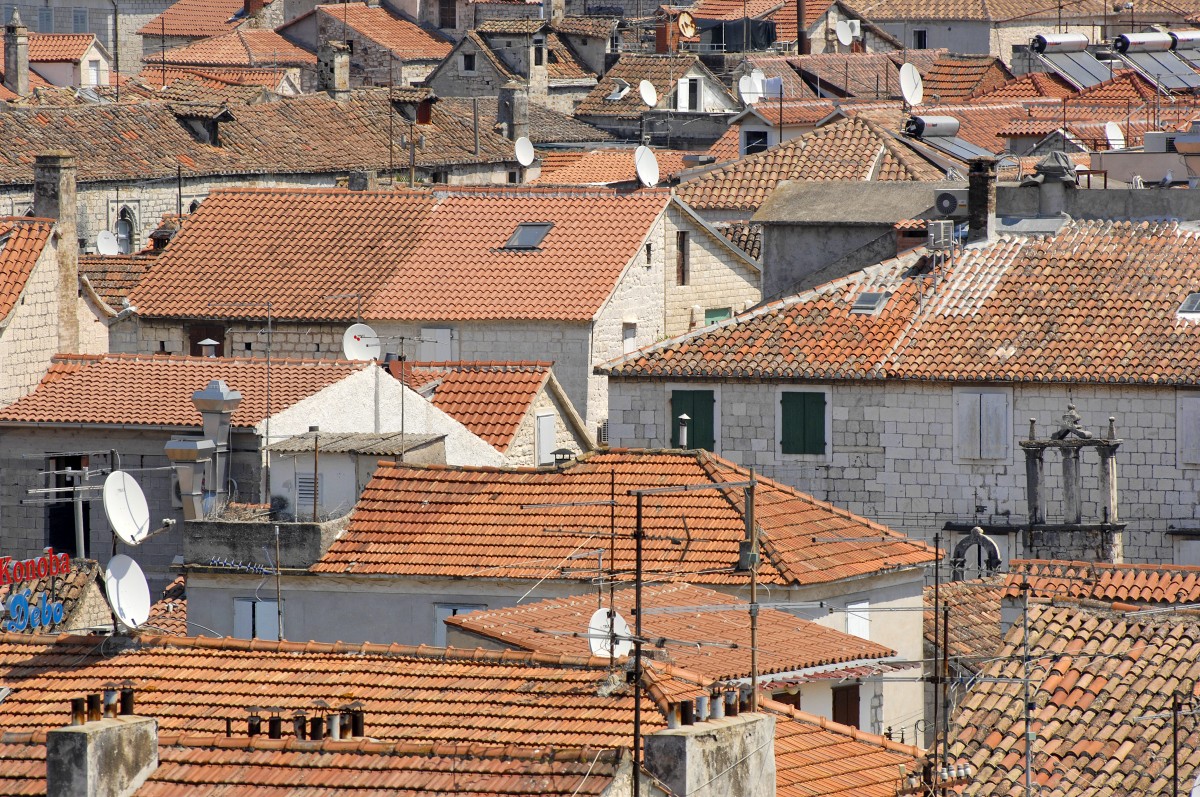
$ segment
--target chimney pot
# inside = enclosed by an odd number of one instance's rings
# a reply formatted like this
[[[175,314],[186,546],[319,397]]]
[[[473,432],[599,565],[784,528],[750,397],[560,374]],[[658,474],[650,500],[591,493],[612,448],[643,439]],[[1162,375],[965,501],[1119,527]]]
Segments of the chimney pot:
[[[83,725],[86,721],[86,702],[83,697],[71,699],[71,717],[70,726]]]
[[[996,208],[995,159],[978,158],[970,161],[968,176],[968,242],[985,240],[990,236],[994,223]]]
[[[315,716],[310,719],[309,739],[318,741],[324,739],[324,718],[319,716]]]
[[[711,697],[711,705],[712,709],[711,714],[711,719],[720,719],[725,717],[725,702],[722,693],[718,692]]]
[[[353,738],[363,738],[365,735],[365,712],[360,709],[356,709],[351,712],[351,725]]]
[[[336,741],[341,740],[341,714],[335,713],[328,716],[328,737],[332,740]]]
[[[80,334],[78,316],[75,310],[79,300],[78,247],[78,214],[76,188],[77,165],[75,157],[67,151],[51,151],[37,154],[34,165],[33,210],[35,216],[54,220],[57,234],[58,292],[59,319],[58,340],[59,351],[80,351]]]
[[[696,722],[703,722],[708,719],[709,707],[709,697],[706,695],[700,695],[696,697]]]
[[[244,0],[244,7],[243,9],[245,17],[256,17],[261,13],[264,7],[264,0]]]
[[[694,724],[694,703],[689,699],[680,702],[680,715],[681,725],[686,726],[690,726]]]
[[[335,100],[340,102],[349,98],[350,92],[350,48],[345,41],[327,41],[320,44],[318,51],[318,65],[317,69],[318,83],[317,90],[326,92]]]
[[[134,715],[135,707],[135,700],[134,689],[131,687],[125,687],[120,690],[120,714],[123,716],[129,716]]]
[[[501,86],[499,96],[499,121],[503,126],[507,137],[513,141],[529,135],[529,98],[528,93],[524,85],[514,81]]]
[[[282,739],[282,718],[276,715],[269,718],[268,721],[268,737],[271,739]]]
[[[102,719],[101,695],[97,694],[89,694],[86,696],[87,706],[87,720],[89,723],[98,721]]]
[[[21,97],[30,94],[29,75],[28,29],[22,22],[18,13],[14,10],[11,21],[4,28],[4,86]]]
[[[300,740],[305,740],[307,736],[306,732],[307,726],[306,716],[301,712],[297,712],[293,717],[293,732],[296,738]]]
[[[725,713],[725,717],[734,717],[738,716],[739,710],[738,691],[729,691],[724,693]]]
[[[115,688],[106,688],[103,692],[103,718],[113,718],[117,716],[117,707],[118,693]]]
[[[248,736],[253,737],[261,735],[262,729],[262,718],[256,715],[251,715],[247,721],[247,732]]]

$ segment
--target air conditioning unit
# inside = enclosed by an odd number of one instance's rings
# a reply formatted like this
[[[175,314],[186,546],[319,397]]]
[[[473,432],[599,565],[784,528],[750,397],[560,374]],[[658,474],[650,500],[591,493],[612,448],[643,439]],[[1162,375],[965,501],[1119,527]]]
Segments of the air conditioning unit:
[[[596,441],[598,445],[604,446],[608,446],[609,423],[607,419],[598,424],[597,429]]]
[[[951,248],[954,238],[954,222],[949,220],[928,220],[927,225],[927,247],[934,251],[943,251]]]
[[[968,209],[968,189],[948,189],[935,192],[934,209],[938,215],[949,218],[966,217]]]
[[[862,29],[860,20],[847,20],[847,25],[854,39],[862,39]]]
[[[1164,131],[1149,131],[1144,134],[1144,152],[1149,153],[1172,153],[1177,151],[1175,145],[1175,140],[1177,133]]]

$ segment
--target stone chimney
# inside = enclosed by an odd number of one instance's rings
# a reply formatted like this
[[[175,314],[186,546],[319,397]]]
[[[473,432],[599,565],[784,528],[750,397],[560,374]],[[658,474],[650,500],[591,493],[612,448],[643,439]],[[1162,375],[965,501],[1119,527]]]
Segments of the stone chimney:
[[[1039,216],[1060,216],[1065,214],[1067,192],[1076,190],[1076,171],[1074,163],[1063,152],[1052,152],[1038,162],[1033,180],[1039,182]]]
[[[250,18],[257,17],[262,11],[264,7],[264,0],[244,0],[244,4],[243,13],[245,17]]]
[[[506,136],[511,140],[515,140],[523,136],[529,136],[529,97],[525,86],[519,82],[513,81],[503,85],[500,89],[498,101],[498,122],[502,124]]]
[[[553,26],[559,24],[565,15],[565,0],[551,0],[550,5],[550,22]]]
[[[776,770],[774,744],[775,718],[765,713],[745,713],[711,719],[656,732],[644,737],[645,769],[667,786],[672,794],[692,794],[705,785],[711,785],[708,793],[736,795],[740,797],[776,797]]]
[[[157,719],[129,714],[88,721],[49,731],[46,744],[47,797],[128,797],[136,792],[158,766]]]
[[[4,35],[4,86],[14,93],[22,97],[30,94],[29,75],[28,30],[23,24],[18,13],[14,10],[11,21],[6,25]]]
[[[325,91],[335,100],[340,102],[350,98],[350,48],[345,41],[326,41],[319,46],[317,74],[318,80],[317,91]]]
[[[59,308],[58,347],[59,352],[80,352],[80,335],[78,313],[78,258],[79,254],[76,191],[76,161],[73,155],[64,151],[52,151],[35,156],[34,169],[33,212],[36,217],[56,220],[59,280],[58,301]]]
[[[995,160],[990,158],[979,158],[970,160],[968,178],[968,230],[967,243],[987,240],[995,225],[996,205]]]

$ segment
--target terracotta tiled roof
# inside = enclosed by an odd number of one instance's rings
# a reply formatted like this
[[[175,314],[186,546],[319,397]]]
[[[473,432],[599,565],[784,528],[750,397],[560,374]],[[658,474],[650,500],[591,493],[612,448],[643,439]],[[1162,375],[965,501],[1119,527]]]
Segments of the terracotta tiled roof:
[[[766,18],[773,20],[776,24],[776,37],[778,41],[795,42],[798,36],[797,15],[797,0],[783,0],[782,6],[776,11],[768,14]],[[805,9],[805,24],[810,33],[813,26],[828,10],[832,4],[817,0],[817,2],[806,2]]]
[[[53,222],[49,220],[10,217],[0,219],[0,321],[5,320],[12,313],[39,258],[53,231]]]
[[[1043,137],[1061,128],[1054,120],[1024,119],[1018,119],[1011,122],[997,133],[998,136],[1007,138],[1016,137],[1027,137],[1032,136]]]
[[[196,41],[187,45],[169,50],[164,53],[148,55],[143,59],[147,64],[164,63],[171,65],[256,67],[295,66],[316,66],[316,56],[300,48],[271,29],[238,28],[229,32]]]
[[[935,181],[943,178],[942,172],[914,152],[898,137],[869,121],[858,119],[846,119],[823,127],[680,184],[676,192],[689,205],[697,209],[726,209],[753,213],[779,183],[785,180],[823,181],[848,179],[863,180],[912,180]]]
[[[611,787],[619,760],[617,751],[582,748],[569,750],[402,742],[378,742],[370,739],[306,741],[208,735],[159,733],[159,765],[134,793],[138,797],[173,797],[184,793],[196,797],[235,793],[244,797],[276,797],[284,789],[294,794],[301,783],[328,793],[350,792],[361,797],[423,797],[448,787],[468,790],[477,797],[533,797],[544,794],[552,797],[599,796]],[[7,771],[0,775],[0,796],[45,794],[46,766],[45,732],[0,735],[0,759],[8,763]]]
[[[80,62],[97,39],[94,34],[47,34],[32,32],[28,33],[28,54],[30,63],[45,63]],[[0,41],[0,63],[2,63],[4,48],[3,41]]]
[[[568,16],[561,18],[553,27],[559,34],[582,36],[609,40],[617,26],[618,19],[610,17]]]
[[[939,610],[949,607],[949,621],[943,634],[939,635],[941,616],[935,621],[934,587],[926,586],[924,592],[924,633],[927,644],[941,645],[945,634],[949,636],[949,655],[958,667],[976,673],[981,666],[986,667],[997,654],[1003,641],[1001,630],[1001,599],[1005,589],[1005,575],[995,575],[984,578],[942,583],[939,588]]]
[[[780,78],[782,82],[783,95],[784,101],[794,101],[804,99],[816,99],[817,96],[810,86],[802,79],[787,56],[780,56],[748,54],[746,58],[747,69],[760,69],[767,78]]]
[[[549,20],[542,18],[496,18],[483,20],[474,28],[480,35],[498,34],[516,34],[533,35],[549,28]]]
[[[34,153],[56,149],[89,153],[79,164],[80,181],[174,176],[180,164],[188,174],[291,174],[368,169],[387,170],[408,131],[407,124],[394,125],[392,147],[388,144],[388,89],[357,90],[345,102],[335,102],[323,93],[234,108],[233,121],[220,122],[221,147],[198,142],[178,119],[194,106],[144,103],[132,108],[122,105],[94,105],[64,109],[13,108],[0,115],[0,184],[31,184]],[[481,127],[479,154],[475,154],[471,119],[443,112],[434,104],[431,124],[420,127],[427,145],[416,153],[418,166],[464,163],[515,163],[511,142]],[[356,142],[354,147],[343,146],[348,139]]]
[[[168,9],[143,26],[137,33],[150,38],[165,35],[169,37],[201,38],[222,34],[245,22],[247,18],[243,14],[244,0],[177,0]],[[268,5],[275,0],[265,0],[264,5]]]
[[[929,98],[938,97],[943,102],[962,101],[985,94],[1004,85],[1013,78],[1012,72],[997,58],[989,55],[969,55],[949,54],[940,58],[922,75],[924,90]]]
[[[643,632],[647,637],[675,640],[677,644],[667,644],[652,653],[657,660],[664,660],[718,682],[750,676],[749,627],[745,613],[749,605],[724,593],[683,583],[649,585],[643,589]],[[569,635],[585,632],[597,604],[593,594],[524,604],[514,607],[472,612],[449,618],[446,623],[516,648],[574,655],[589,655],[589,640]],[[765,675],[892,656],[896,653],[883,646],[770,608],[761,610],[758,621],[759,672]],[[614,592],[614,605],[624,618],[633,618],[634,589],[624,589]],[[736,648],[695,645],[690,642],[732,642]]]
[[[1200,677],[1196,616],[1159,616],[1143,619],[1076,607],[1032,606],[1029,613],[1029,636],[1024,639],[1020,622],[1009,633],[997,660],[987,667],[966,694],[952,721],[955,731],[949,747],[950,761],[968,759],[977,770],[967,793],[987,797],[1023,793],[1025,768],[1024,667],[1022,660],[1027,643],[1031,659],[1032,781],[1044,797],[1099,797],[1103,795],[1166,794],[1171,790],[1172,696],[1181,692],[1189,695]],[[1179,783],[1186,789],[1195,776],[1200,733],[1192,722],[1179,722]]]
[[[773,126],[778,126],[781,117],[785,126],[796,125],[814,126],[834,114],[837,108],[832,100],[823,100],[819,99],[790,101],[785,99],[782,103],[777,101],[764,99],[752,106],[754,113]]]
[[[452,47],[452,43],[442,34],[435,30],[428,30],[405,18],[393,14],[380,5],[370,6],[361,2],[351,2],[317,7],[317,12],[347,26],[360,36],[374,42],[405,60],[439,60],[446,56]]]
[[[1086,599],[1133,604],[1188,604],[1200,602],[1200,567],[1164,564],[1125,564],[1093,563],[1074,561],[1012,560],[1007,580],[1009,596],[1016,596],[1016,585],[1027,580],[1034,596],[1055,598]]]
[[[691,69],[699,65],[697,56],[689,53],[678,53],[667,55],[652,55],[632,53],[623,53],[617,63],[598,81],[595,88],[576,106],[575,115],[582,117],[594,116],[622,118],[640,118],[647,108],[640,98],[638,87],[641,80],[645,79],[652,83],[657,91],[660,105],[675,91],[678,81]],[[611,101],[604,99],[618,88],[615,79],[624,80],[631,88],[621,99]]]
[[[538,103],[530,103],[529,108],[529,129],[528,136],[535,145],[550,143],[589,143],[611,141],[614,137],[608,132]],[[473,99],[467,98],[443,98],[438,99],[436,109],[471,125],[474,111]],[[497,119],[497,99],[493,97],[477,97],[482,126],[494,125],[493,130],[500,131]],[[548,150],[539,153],[544,171],[547,165],[547,156],[551,151],[562,156],[571,156],[578,153],[560,150]]]
[[[111,308],[121,308],[123,299],[127,298],[147,271],[157,262],[157,255],[145,254],[107,256],[101,255],[79,255],[79,273],[88,282],[99,297]]]
[[[1134,70],[1116,70],[1111,79],[1083,90],[1078,95],[1079,99],[1090,101],[1111,101],[1122,102],[1153,103],[1157,92],[1153,84]]]
[[[1053,98],[1074,97],[1078,91],[1064,79],[1053,73],[1027,73],[1008,82],[978,97],[986,101],[997,100],[1018,100],[1049,97]]]
[[[527,415],[536,397],[550,377],[551,363],[534,362],[522,363],[454,362],[440,363],[406,362],[403,369],[403,382],[430,398],[436,407],[464,425],[467,429],[502,452],[507,451],[521,423]],[[389,363],[392,375],[401,378],[400,362]]]
[[[247,67],[189,67],[156,65],[143,69],[136,80],[151,87],[174,86],[180,82],[197,82],[210,91],[201,96],[187,97],[176,94],[167,94],[173,101],[212,101],[213,92],[227,91],[232,87],[259,87],[275,91],[285,76],[286,71],[282,69]]]
[[[752,312],[710,329],[682,336],[610,364],[606,371],[619,375],[724,377],[735,374],[767,378],[881,378],[1194,384],[1194,363],[1200,362],[1200,326],[1176,315],[1182,300],[1196,288],[1187,263],[1200,256],[1200,235],[1171,223],[1083,222],[1065,226],[1057,236],[1042,238],[1003,238],[946,262],[936,296],[918,302],[917,292],[927,257],[921,250]],[[850,314],[853,300],[864,290],[893,293],[878,315]],[[1116,252],[1124,266],[1112,268]]]
[[[191,393],[205,387],[210,380],[221,379],[244,396],[233,416],[234,426],[252,426],[267,417],[265,359],[208,358],[159,355],[108,355],[57,355],[35,392],[0,410],[0,423],[39,423],[198,426],[201,419],[191,400]],[[276,413],[367,366],[358,361],[274,359],[271,365],[271,413]]]
[[[669,484],[712,484],[744,480],[746,472],[707,452],[645,452],[616,450],[583,456],[574,463],[554,471],[398,467],[381,465],[352,515],[348,528],[311,571],[316,572],[452,577],[525,578],[592,578],[588,575],[559,573],[559,562],[587,541],[609,536],[609,506],[530,511],[522,505],[592,500],[609,494],[610,475],[615,477],[617,529],[631,529],[635,504],[630,489]],[[821,583],[931,561],[931,549],[864,519],[763,479],[756,495],[756,518],[763,531],[764,558],[759,574],[764,583],[787,584]],[[746,534],[739,489],[727,495],[716,490],[653,496],[646,521],[645,572],[702,583],[742,584],[747,576],[729,570],[737,561],[737,544]],[[634,566],[633,540],[619,533],[614,541],[616,561],[605,565],[625,572]],[[838,542],[841,537],[879,536],[879,542]],[[682,534],[692,541],[681,550],[669,540]],[[563,528],[553,536],[542,532],[547,525]]]
[[[737,160],[740,156],[741,145],[740,141],[741,135],[741,126],[733,123],[710,147],[705,153],[714,157],[716,163],[723,163],[729,161]]]
[[[869,5],[868,16],[877,22],[902,20],[912,24],[914,20],[962,21],[971,20],[989,20],[995,23],[1006,23],[1010,26],[1031,26],[1040,20],[1048,23],[1043,29],[1050,30],[1057,20],[1087,20],[1081,23],[1088,26],[1106,14],[1113,15],[1111,4],[1101,0],[1082,0],[1061,7],[1032,0],[934,0],[928,3],[921,0],[878,0]],[[1156,7],[1152,14],[1157,21],[1180,20],[1200,9],[1195,0],[1184,0],[1169,6]]]
[[[636,183],[638,179],[635,168],[633,149],[592,150],[573,162],[558,169],[549,169],[543,164],[541,175],[532,183],[539,185],[613,185],[625,183]],[[660,182],[667,182],[678,173],[688,167],[683,160],[689,153],[679,150],[655,150],[660,172]]]
[[[369,318],[436,320],[534,319],[591,320],[671,198],[668,193],[642,190],[630,193],[515,188],[447,191],[237,190],[214,192],[190,218],[130,298],[145,316],[222,317],[233,312],[212,308],[212,302],[246,301],[248,296],[272,298],[276,318],[349,319],[357,313],[354,300],[330,301],[324,296],[359,291]],[[504,249],[520,223],[549,222],[554,225],[536,250]],[[289,231],[303,227],[307,235],[294,236]]]
[[[145,626],[162,633],[177,636],[187,636],[187,615],[186,576],[179,576],[165,588],[159,600],[152,605]]]
[[[727,223],[717,223],[713,225],[736,246],[741,249],[756,261],[761,257],[762,225],[743,222],[729,222]]]
[[[578,59],[571,47],[555,32],[551,31],[546,38],[547,55],[546,60],[546,72],[551,85],[557,80],[580,80],[595,79],[597,75]]]
[[[828,53],[788,57],[788,62],[810,85],[818,86],[823,94],[833,93],[848,97],[869,98],[899,98],[899,70],[904,62],[913,63],[922,75],[930,71],[939,59],[946,56],[946,49],[919,51],[907,50],[907,61],[898,53]]]

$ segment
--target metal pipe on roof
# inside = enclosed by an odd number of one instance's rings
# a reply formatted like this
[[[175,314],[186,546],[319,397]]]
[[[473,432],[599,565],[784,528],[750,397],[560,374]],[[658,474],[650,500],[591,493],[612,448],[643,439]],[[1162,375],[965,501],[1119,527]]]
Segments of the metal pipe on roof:
[[[102,720],[101,695],[93,693],[86,696],[87,714],[87,721],[91,722]]]
[[[133,686],[125,686],[120,691],[120,714],[123,716],[130,716],[134,714],[135,710],[135,696]]]
[[[70,700],[71,710],[71,718],[70,725],[80,725],[85,724],[86,720],[85,698],[74,698]]]

